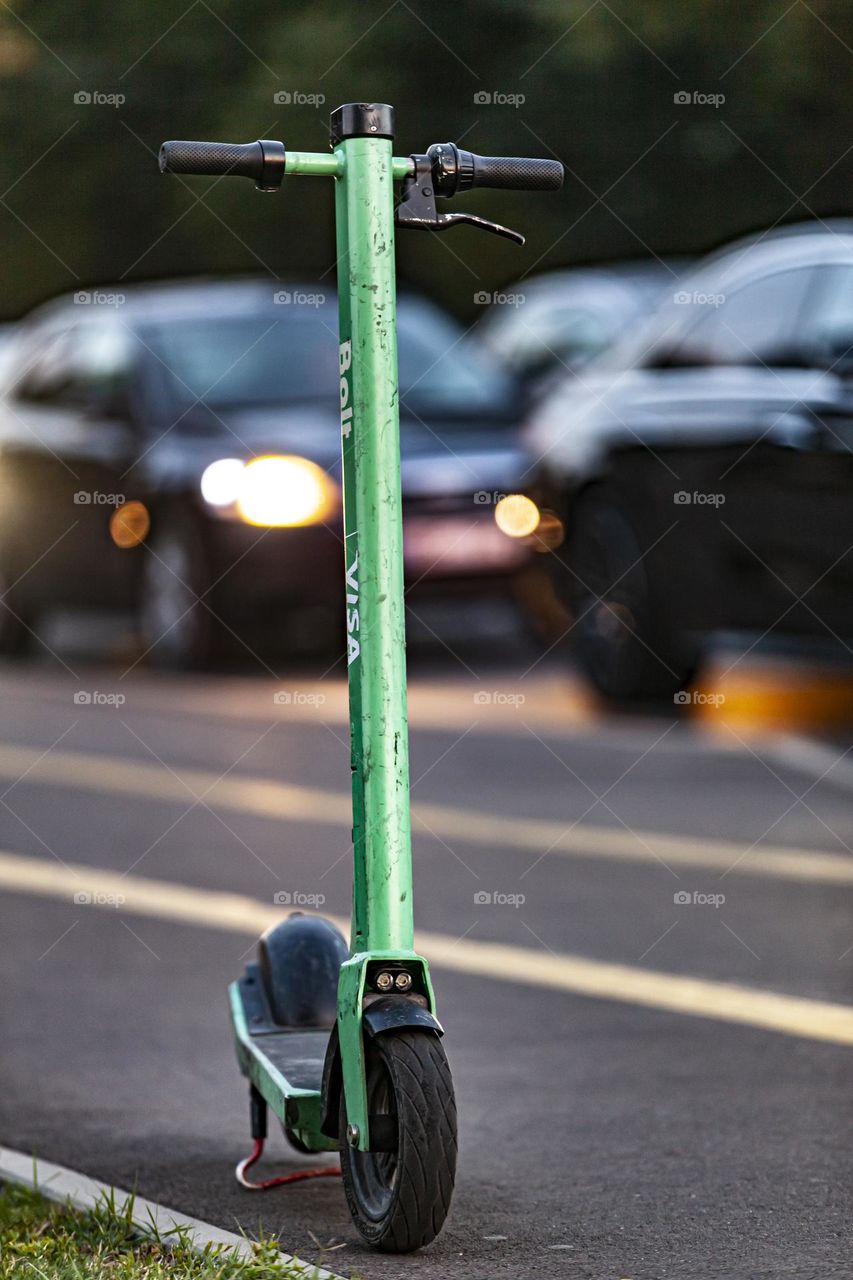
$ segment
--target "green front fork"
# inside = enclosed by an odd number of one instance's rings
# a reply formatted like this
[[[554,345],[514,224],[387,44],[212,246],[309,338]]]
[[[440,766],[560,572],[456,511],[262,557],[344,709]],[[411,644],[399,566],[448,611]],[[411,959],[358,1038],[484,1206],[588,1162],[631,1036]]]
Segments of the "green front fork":
[[[351,956],[341,968],[338,999],[338,1029],[348,1128],[352,1145],[367,1151],[370,1142],[362,1024],[364,992],[379,962],[402,964],[412,977],[412,990],[424,996],[431,1013],[435,1005],[426,960],[414,952],[405,653],[405,638],[396,321],[394,181],[410,173],[412,161],[393,158],[391,141],[384,138],[359,137],[342,140],[332,156],[292,153],[287,156],[286,172],[333,174],[336,180],[337,271],[339,302],[339,359],[343,473],[347,651],[350,709],[354,871]]]

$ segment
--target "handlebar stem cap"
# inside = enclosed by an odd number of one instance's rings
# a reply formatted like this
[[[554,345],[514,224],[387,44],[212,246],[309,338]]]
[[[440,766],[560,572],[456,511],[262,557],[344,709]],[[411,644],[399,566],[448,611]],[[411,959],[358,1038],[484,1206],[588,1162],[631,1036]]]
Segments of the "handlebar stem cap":
[[[330,144],[333,150],[341,141],[349,138],[370,137],[394,139],[395,118],[393,107],[387,104],[377,103],[346,103],[337,108],[330,114]]]

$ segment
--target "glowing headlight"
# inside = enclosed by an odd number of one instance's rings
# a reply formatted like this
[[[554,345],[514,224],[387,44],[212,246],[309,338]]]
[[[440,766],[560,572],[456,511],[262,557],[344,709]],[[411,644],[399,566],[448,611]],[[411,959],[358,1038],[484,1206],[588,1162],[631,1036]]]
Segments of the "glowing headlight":
[[[308,459],[296,456],[263,456],[246,463],[239,459],[231,458],[217,460],[206,468],[201,478],[200,487],[203,498],[225,518],[237,518],[258,527],[296,527],[323,521],[334,513],[337,503],[337,489],[323,470]]]
[[[292,527],[312,524],[328,518],[335,509],[335,490],[326,473],[318,466],[307,459],[296,456],[269,456],[254,459],[243,468],[236,504],[241,518],[252,525],[271,527]]]
[[[206,468],[201,479],[200,486],[202,495],[209,504],[218,507],[232,506],[237,500],[245,464],[240,459],[226,458],[215,461]]]
[[[534,502],[524,495],[515,494],[503,497],[496,505],[494,515],[496,523],[503,533],[514,538],[525,538],[537,529],[540,519],[540,511]]]

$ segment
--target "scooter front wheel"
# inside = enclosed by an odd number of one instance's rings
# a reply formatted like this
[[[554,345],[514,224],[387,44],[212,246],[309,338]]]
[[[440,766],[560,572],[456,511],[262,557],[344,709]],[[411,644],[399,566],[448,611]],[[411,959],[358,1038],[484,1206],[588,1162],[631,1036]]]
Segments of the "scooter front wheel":
[[[365,1042],[368,1115],[383,1118],[375,1127],[386,1150],[361,1152],[348,1144],[346,1108],[342,1095],[340,1112],[341,1162],[345,1193],[355,1225],[368,1245],[387,1252],[410,1252],[431,1242],[441,1230],[449,1208],[454,1184],[457,1150],[456,1106],[451,1074],[440,1038],[433,1032],[402,1031],[379,1035]]]

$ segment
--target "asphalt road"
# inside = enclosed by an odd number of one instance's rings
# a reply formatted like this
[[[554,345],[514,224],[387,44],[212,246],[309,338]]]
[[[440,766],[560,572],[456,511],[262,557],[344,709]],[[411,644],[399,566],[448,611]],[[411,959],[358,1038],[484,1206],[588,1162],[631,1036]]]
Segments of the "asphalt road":
[[[63,1163],[231,1229],[278,1231],[284,1248],[348,1274],[384,1277],[714,1277],[851,1276],[851,1047],[836,1040],[711,1016],[698,996],[694,1016],[621,992],[617,972],[604,999],[525,976],[525,957],[578,957],[655,975],[681,975],[838,1005],[853,1003],[853,885],[810,874],[810,854],[853,860],[853,788],[841,748],[825,747],[826,765],[793,747],[669,714],[602,720],[552,664],[481,670],[470,653],[464,663],[415,667],[412,680],[412,773],[416,803],[460,810],[459,838],[415,824],[417,924],[466,950],[486,941],[505,944],[506,965],[490,973],[467,971],[448,946],[433,975],[461,1106],[461,1154],[456,1196],[447,1228],[433,1247],[406,1259],[372,1255],[359,1244],[336,1181],[324,1180],[252,1196],[237,1188],[232,1167],[248,1150],[245,1088],[233,1060],[223,992],[254,946],[245,932],[158,918],[158,912],[79,904],[67,892],[3,890],[0,906],[0,1142]],[[316,672],[174,680],[114,661],[94,668],[69,659],[73,674],[48,663],[0,670],[0,848],[57,868],[61,862],[126,873],[129,902],[136,877],[248,896],[270,906],[277,891],[324,895],[327,911],[345,916],[349,902],[348,834],[330,805],[310,820],[265,815],[241,799],[253,778],[347,795],[348,763],[340,676],[316,684]],[[633,856],[536,846],[536,838],[493,842],[464,816],[473,812],[500,826],[516,817],[637,842]],[[713,847],[736,860],[749,850],[805,850],[795,876],[712,867],[701,851]],[[185,770],[246,785],[226,802],[176,782]],[[664,835],[694,842],[696,865],[666,865],[652,843]],[[269,1171],[299,1168],[304,1162],[274,1135],[265,1161]],[[74,761],[97,757],[81,786]],[[718,905],[692,901],[693,893],[726,896]]]

